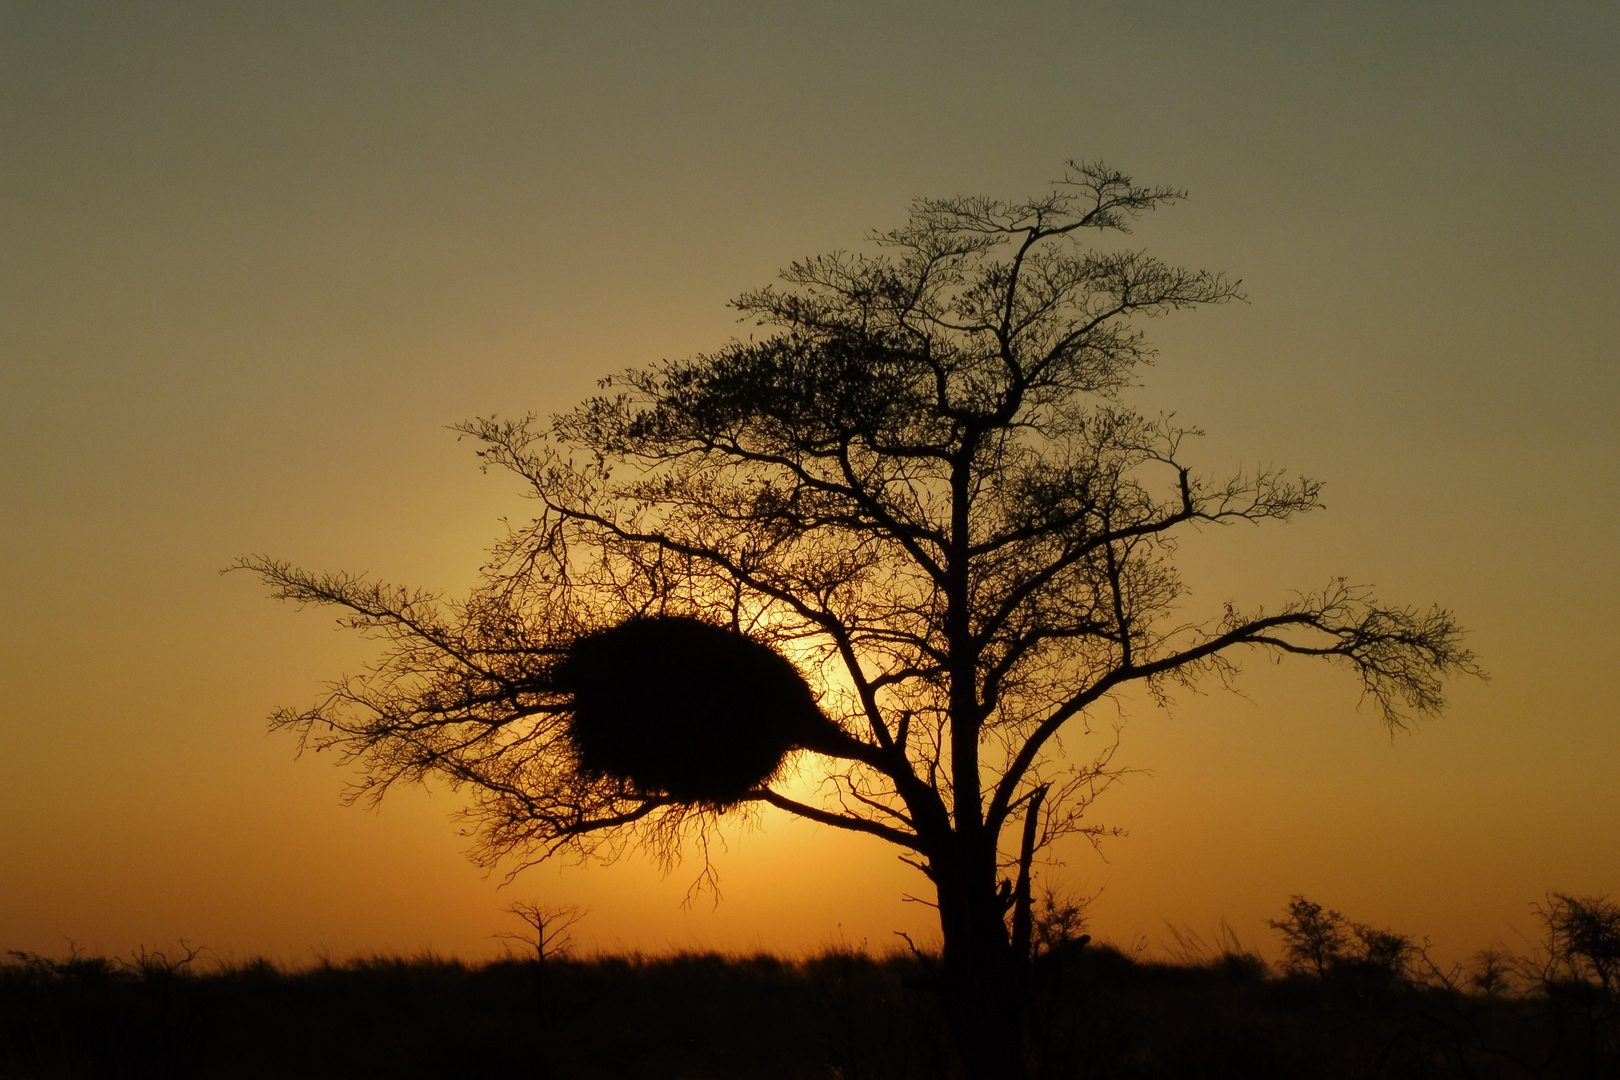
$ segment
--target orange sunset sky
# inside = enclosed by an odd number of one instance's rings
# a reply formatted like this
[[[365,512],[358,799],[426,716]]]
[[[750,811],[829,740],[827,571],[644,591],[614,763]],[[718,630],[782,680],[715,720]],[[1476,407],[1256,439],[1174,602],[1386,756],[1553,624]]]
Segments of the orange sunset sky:
[[[1211,937],[1224,918],[1244,942],[1275,952],[1264,923],[1295,893],[1433,941],[1444,958],[1535,932],[1528,906],[1548,891],[1620,894],[1620,6],[1600,2],[1108,3],[140,3],[10,0],[0,23],[0,949],[123,951],[186,939],[226,956],[304,960],[379,950],[494,955],[513,899],[583,904],[586,948],[810,950],[837,941],[888,949],[898,929],[926,941],[931,911],[901,899],[927,884],[881,844],[769,815],[715,849],[723,896],[682,906],[695,867],[543,865],[506,886],[465,859],[446,790],[396,792],[375,813],[338,805],[344,772],[265,729],[274,706],[304,704],[372,653],[322,612],[273,604],[252,576],[217,572],[245,552],[447,590],[466,589],[503,518],[527,512],[511,479],[485,474],[445,425],[474,416],[565,409],[615,369],[712,349],[742,329],[724,304],[796,257],[856,245],[918,195],[1038,193],[1069,157],[1095,158],[1193,197],[1142,222],[1134,241],[1166,259],[1240,276],[1251,301],[1150,323],[1160,356],[1130,400],[1208,430],[1192,456],[1213,472],[1270,462],[1325,479],[1327,509],[1282,527],[1208,530],[1182,546],[1192,610],[1277,601],[1341,574],[1391,602],[1455,608],[1492,681],[1456,684],[1447,716],[1392,739],[1343,670],[1254,660],[1234,693],[1183,694],[1168,712],[1132,699],[1093,717],[1098,730],[1124,719],[1119,760],[1137,770],[1093,809],[1128,837],[1064,850],[1049,879],[1096,900],[1095,933],[1164,950],[1172,924]]]

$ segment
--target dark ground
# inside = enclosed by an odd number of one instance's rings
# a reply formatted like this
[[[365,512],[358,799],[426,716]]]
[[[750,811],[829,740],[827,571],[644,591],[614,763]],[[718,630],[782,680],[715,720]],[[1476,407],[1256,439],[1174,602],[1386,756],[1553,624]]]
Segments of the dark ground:
[[[15,955],[0,968],[0,1075],[9,1078],[148,1077],[555,1077],[739,1078],[873,1080],[954,1076],[954,1064],[926,983],[929,960],[835,952],[802,962],[706,955],[549,961],[544,969],[546,1010],[538,1006],[534,962],[506,961],[477,966],[433,959],[359,961],[285,973],[264,962],[234,967],[153,955],[122,962]],[[1230,955],[1203,964],[1151,965],[1102,946],[1072,951],[1032,1007],[1027,1041],[1036,1077],[1576,1078],[1620,1078],[1616,1000],[1599,984],[1552,981],[1515,991],[1484,993],[1384,972],[1344,968],[1325,975],[1276,975],[1254,957]]]

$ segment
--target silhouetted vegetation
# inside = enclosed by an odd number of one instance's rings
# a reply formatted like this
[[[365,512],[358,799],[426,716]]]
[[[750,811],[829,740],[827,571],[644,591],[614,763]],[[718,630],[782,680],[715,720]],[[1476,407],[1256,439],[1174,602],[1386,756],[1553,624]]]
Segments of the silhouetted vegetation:
[[[879,958],[840,948],[806,960],[691,954],[658,957],[544,958],[549,1009],[536,1010],[535,958],[470,965],[434,957],[363,959],[287,972],[267,962],[211,963],[190,948],[177,957],[143,951],[130,961],[14,953],[0,968],[0,1075],[10,1078],[137,1077],[677,1077],[877,1080],[961,1076],[935,993],[938,958],[916,951]],[[1620,995],[1613,964],[1620,951],[1620,906],[1606,899],[1554,893],[1538,909],[1545,940],[1527,956],[1487,950],[1471,965],[1442,970],[1413,939],[1391,931],[1375,931],[1298,896],[1277,923],[1286,954],[1279,970],[1231,940],[1213,949],[1182,936],[1178,963],[1148,962],[1106,944],[1083,947],[1072,907],[1048,902],[1036,931],[1045,933],[1046,978],[1028,1013],[1024,1035],[1028,1072],[1052,1080],[1153,1077],[1467,1078],[1471,1080],[1554,1080],[1620,1076]]]
[[[933,986],[973,1080],[1017,1080],[1027,1075],[1021,1044],[1026,1007],[1045,979],[1032,936],[1034,863],[1062,836],[1107,834],[1085,811],[1116,775],[1110,746],[1085,745],[1095,707],[1132,688],[1160,697],[1209,678],[1225,684],[1248,653],[1313,657],[1345,665],[1393,728],[1442,708],[1445,679],[1479,672],[1450,611],[1385,605],[1340,578],[1274,606],[1229,604],[1199,620],[1179,605],[1178,538],[1203,526],[1284,521],[1319,508],[1320,482],[1272,468],[1222,475],[1200,472],[1188,452],[1197,432],[1122,399],[1153,354],[1142,325],[1149,319],[1240,299],[1238,284],[1219,273],[1172,266],[1121,241],[1140,217],[1185,197],[1094,162],[1072,162],[1045,193],[1024,200],[961,196],[915,200],[904,225],[872,235],[868,247],[794,261],[775,284],[740,295],[733,306],[761,332],[694,357],[630,369],[601,381],[602,392],[550,420],[483,417],[456,425],[488,466],[520,477],[536,513],[495,545],[477,586],[462,600],[259,557],[239,559],[282,599],[334,607],[343,624],[387,643],[370,674],[336,680],[315,707],[278,710],[272,724],[358,768],[354,798],[377,800],[395,784],[440,779],[470,796],[467,817],[485,863],[570,853],[610,858],[636,844],[671,862],[725,812],[771,808],[896,845],[931,884],[943,948]],[[808,799],[779,782],[787,754],[820,785]]]

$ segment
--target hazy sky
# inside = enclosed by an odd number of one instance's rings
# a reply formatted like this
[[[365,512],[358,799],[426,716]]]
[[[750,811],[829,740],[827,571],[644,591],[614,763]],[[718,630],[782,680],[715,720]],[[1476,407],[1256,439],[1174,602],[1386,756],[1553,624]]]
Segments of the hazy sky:
[[[772,817],[718,853],[724,900],[681,906],[693,869],[542,867],[504,889],[463,858],[447,793],[400,792],[374,814],[338,806],[343,772],[264,731],[271,708],[312,702],[325,679],[361,668],[370,652],[321,613],[274,605],[253,578],[217,572],[245,552],[456,591],[468,586],[502,516],[526,513],[512,481],[482,474],[445,425],[471,416],[565,409],[607,371],[713,348],[740,330],[724,303],[797,257],[856,244],[921,194],[1036,194],[1069,157],[1096,158],[1193,197],[1144,221],[1135,239],[1164,258],[1241,276],[1251,302],[1153,323],[1162,356],[1132,400],[1208,429],[1196,456],[1212,470],[1275,462],[1325,479],[1328,509],[1286,527],[1208,532],[1183,547],[1194,607],[1275,601],[1343,574],[1391,602],[1453,606],[1494,679],[1456,687],[1449,715],[1392,741],[1343,671],[1254,662],[1236,694],[1185,695],[1170,713],[1127,702],[1121,760],[1141,770],[1095,806],[1096,818],[1131,831],[1097,854],[1070,848],[1054,880],[1093,893],[1099,933],[1162,942],[1169,922],[1209,935],[1224,917],[1245,941],[1272,948],[1263,924],[1296,892],[1463,954],[1532,927],[1528,906],[1546,890],[1620,893],[1620,424],[1620,8],[1611,3],[473,3],[0,3],[0,948],[125,950],[185,938],[227,955],[434,949],[486,955],[520,896],[588,906],[579,937],[590,946],[808,949],[839,939],[886,949],[895,930],[926,931],[930,911],[899,899],[925,884],[881,845]]]

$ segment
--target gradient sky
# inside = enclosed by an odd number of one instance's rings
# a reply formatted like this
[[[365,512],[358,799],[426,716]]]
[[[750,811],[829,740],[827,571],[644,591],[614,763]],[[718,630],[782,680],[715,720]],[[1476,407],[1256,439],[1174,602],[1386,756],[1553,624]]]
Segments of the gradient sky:
[[[1208,429],[1196,456],[1212,470],[1275,462],[1325,479],[1328,509],[1286,527],[1206,532],[1183,547],[1195,611],[1229,598],[1270,603],[1343,574],[1391,602],[1453,606],[1494,679],[1456,686],[1448,716],[1392,740],[1343,671],[1252,662],[1237,694],[1185,695],[1170,712],[1126,701],[1121,761],[1140,770],[1095,806],[1096,819],[1130,830],[1103,850],[1067,849],[1055,881],[1091,893],[1100,934],[1162,946],[1170,924],[1210,936],[1224,918],[1244,941],[1275,951],[1262,921],[1300,892],[1362,920],[1432,937],[1445,957],[1534,931],[1528,907],[1547,890],[1620,894],[1620,372],[1620,8],[1612,3],[475,3],[93,3],[2,0],[0,36],[0,949],[121,951],[185,938],[231,956],[418,950],[490,955],[512,898],[584,904],[587,947],[809,950],[838,940],[887,949],[898,929],[926,934],[931,911],[900,900],[925,884],[881,844],[774,817],[725,837],[721,903],[681,904],[695,869],[542,867],[506,887],[465,860],[446,792],[399,792],[376,814],[337,805],[344,774],[264,729],[273,706],[303,704],[370,654],[322,613],[271,604],[256,579],[217,572],[243,552],[461,591],[504,516],[526,512],[513,481],[482,474],[445,425],[474,415],[565,409],[607,371],[714,348],[739,329],[724,303],[796,257],[855,244],[920,194],[1036,194],[1069,157],[1101,158],[1144,181],[1188,187],[1192,200],[1147,219],[1136,239],[1162,257],[1241,276],[1251,302],[1153,323],[1162,356],[1132,400]]]

